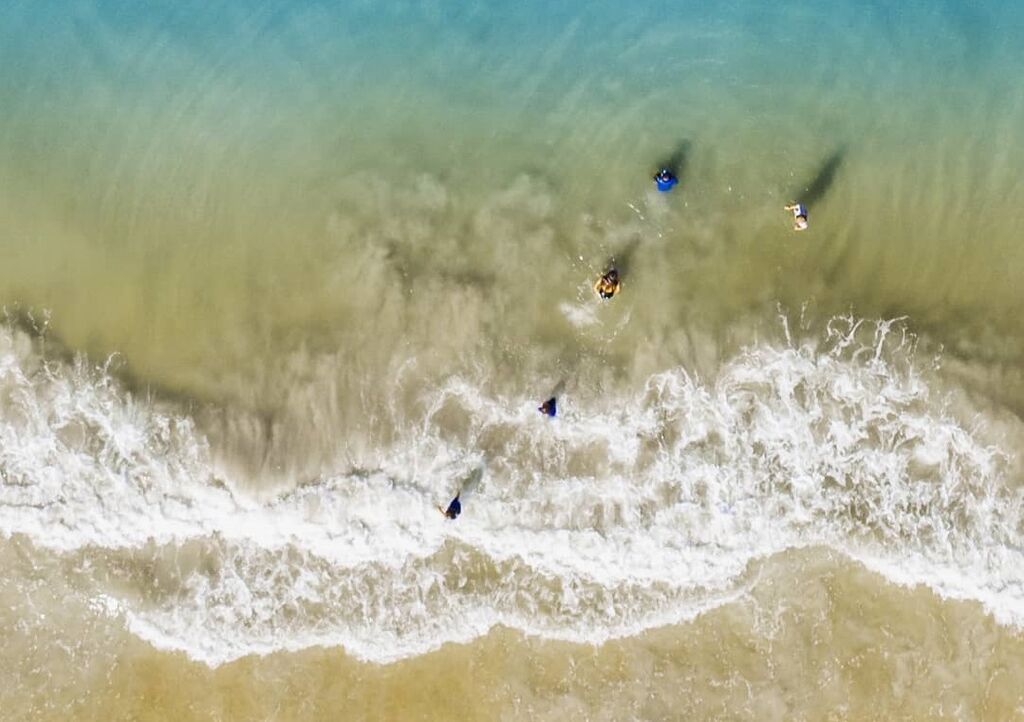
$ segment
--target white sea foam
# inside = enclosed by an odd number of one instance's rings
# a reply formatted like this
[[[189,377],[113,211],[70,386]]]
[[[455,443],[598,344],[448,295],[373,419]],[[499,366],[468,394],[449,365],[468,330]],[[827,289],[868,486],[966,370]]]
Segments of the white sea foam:
[[[468,641],[499,623],[547,637],[594,642],[689,617],[743,594],[750,562],[796,547],[825,545],[852,555],[898,583],[926,583],[943,594],[980,601],[1006,623],[1024,624],[1024,555],[1020,552],[1021,502],[1005,455],[959,423],[915,367],[913,351],[892,322],[871,326],[837,318],[821,339],[751,347],[723,366],[716,378],[704,382],[677,368],[657,373],[639,392],[576,398],[556,420],[537,415],[532,400],[487,396],[472,379],[455,378],[425,396],[424,416],[400,431],[401,443],[381,450],[377,468],[341,472],[267,500],[250,498],[214,468],[206,441],[189,417],[126,393],[103,368],[46,361],[27,336],[0,329],[0,533],[27,535],[36,547],[84,561],[97,580],[88,594],[142,637],[215,665],[248,653],[339,644],[360,657],[382,661],[417,654],[449,641]],[[463,517],[449,523],[434,508],[468,481]]]

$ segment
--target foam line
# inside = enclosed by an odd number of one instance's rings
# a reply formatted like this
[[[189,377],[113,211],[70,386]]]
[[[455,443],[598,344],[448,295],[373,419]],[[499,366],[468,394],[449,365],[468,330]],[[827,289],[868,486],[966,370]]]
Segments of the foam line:
[[[1005,624],[1024,624],[1024,556],[1020,537],[1022,500],[1006,454],[963,426],[946,396],[932,391],[939,378],[916,367],[913,345],[897,324],[834,319],[820,339],[753,346],[722,366],[716,378],[702,381],[678,367],[654,374],[639,391],[574,399],[570,411],[553,422],[535,413],[534,400],[483,393],[483,380],[455,376],[440,388],[424,391],[424,414],[399,429],[396,443],[380,448],[375,469],[341,472],[262,501],[248,496],[215,469],[207,441],[188,415],[130,396],[101,367],[45,360],[29,338],[0,328],[0,533],[27,535],[35,547],[88,562],[96,600],[146,640],[216,665],[246,654],[338,644],[360,657],[384,662],[478,636],[498,623],[549,638],[596,642],[691,617],[743,593],[751,563],[792,549],[822,544],[852,556],[899,584],[927,584],[943,595],[979,601]],[[434,506],[468,478],[479,479],[458,522],[441,519]],[[439,421],[452,412],[466,420],[456,433]]]

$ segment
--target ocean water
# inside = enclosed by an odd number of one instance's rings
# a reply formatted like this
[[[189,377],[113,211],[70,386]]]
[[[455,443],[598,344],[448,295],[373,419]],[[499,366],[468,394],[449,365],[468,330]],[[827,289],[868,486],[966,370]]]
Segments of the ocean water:
[[[0,619],[0,718],[21,719],[752,719],[1024,719],[1024,422],[1024,249],[1024,10],[1014,2],[545,4],[464,2],[25,2],[8,0],[0,22]],[[589,286],[610,261],[623,272],[622,294],[601,304]],[[670,194],[657,194],[649,177],[664,162],[676,167],[682,183]],[[795,234],[783,205],[797,199],[809,206],[811,229]],[[435,510],[461,489],[464,515],[450,522]],[[548,420],[535,406],[556,393],[560,416]]]

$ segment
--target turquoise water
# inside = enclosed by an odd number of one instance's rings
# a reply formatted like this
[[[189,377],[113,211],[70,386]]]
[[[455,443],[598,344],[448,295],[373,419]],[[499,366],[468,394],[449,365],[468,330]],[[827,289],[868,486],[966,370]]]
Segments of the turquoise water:
[[[675,669],[683,655],[717,660],[718,635],[742,634],[721,663],[736,695],[714,708],[713,683],[660,690],[667,710],[674,697],[742,716],[744,684],[765,684],[759,719],[776,719],[780,696],[807,718],[825,718],[810,700],[825,675],[786,698],[785,679],[743,677],[749,648],[792,663],[820,643],[849,661],[868,637],[881,660],[925,628],[908,669],[939,669],[969,690],[1015,689],[1019,663],[998,679],[943,651],[940,618],[984,628],[986,671],[1021,641],[1019,410],[1024,409],[1024,250],[1024,11],[1014,2],[656,3],[221,2],[83,2],[7,2],[0,25],[0,298],[9,318],[0,330],[0,553],[11,562],[0,595],[9,601],[11,703],[30,710],[49,690],[28,669],[46,669],[69,700],[99,690],[96,717],[138,714],[138,679],[97,682],[60,648],[61,630],[85,629],[90,660],[139,659],[202,690],[204,662],[247,689],[326,666],[304,650],[321,646],[346,680],[440,679],[433,669],[473,658],[480,687],[541,694],[560,674],[516,668],[541,652],[556,670],[613,637],[573,678],[571,699],[598,700],[613,674],[601,655],[626,655]],[[807,566],[847,590],[850,609],[885,607],[846,627],[835,620],[830,582],[787,614]],[[612,258],[625,275],[622,294],[600,305],[589,285]],[[836,669],[850,700],[867,705],[880,685]],[[433,509],[468,485],[465,517],[445,527]],[[682,184],[670,194],[655,193],[650,175],[664,162],[677,165]],[[550,699],[529,710],[495,693],[511,717],[559,717]],[[810,206],[811,229],[795,234],[783,205],[797,199]],[[550,425],[533,407],[558,392],[564,415]],[[978,718],[1005,719],[1015,705],[984,707]],[[422,703],[406,688],[392,693],[424,716]],[[932,610],[928,621],[907,621],[916,604]],[[877,618],[901,620],[887,638]],[[635,705],[604,714],[628,719]]]
[[[233,3],[154,5],[16,5],[7,11],[3,32],[3,168],[7,225],[33,241],[15,249],[4,282],[8,299],[62,310],[108,292],[104,269],[119,264],[130,287],[115,303],[158,293],[141,324],[156,323],[169,295],[194,293],[190,279],[145,270],[164,262],[207,265],[221,285],[244,285],[281,246],[316,257],[331,239],[325,225],[347,202],[368,206],[372,225],[388,213],[426,175],[453,199],[449,215],[465,215],[523,175],[543,189],[556,223],[554,243],[563,256],[584,250],[578,220],[584,213],[597,224],[624,223],[645,198],[651,168],[683,146],[688,149],[683,189],[646,234],[671,231],[679,253],[671,260],[702,302],[714,307],[778,296],[795,305],[825,295],[831,311],[850,303],[868,313],[912,313],[937,324],[976,310],[1003,321],[1016,304],[1021,152],[1021,20],[1012,3],[883,5],[727,4],[714,6],[588,4],[586,12],[523,3],[507,8],[390,3],[328,7],[309,3],[251,6]],[[776,207],[798,193],[834,153],[839,155],[838,194],[828,187],[814,211],[826,229],[811,242],[782,236]],[[716,257],[705,273],[730,286],[729,300],[685,274],[707,258]],[[96,351],[124,350],[125,339],[109,339]],[[306,268],[281,283],[290,292]],[[250,301],[232,294],[223,305]],[[385,189],[367,191],[371,177]]]

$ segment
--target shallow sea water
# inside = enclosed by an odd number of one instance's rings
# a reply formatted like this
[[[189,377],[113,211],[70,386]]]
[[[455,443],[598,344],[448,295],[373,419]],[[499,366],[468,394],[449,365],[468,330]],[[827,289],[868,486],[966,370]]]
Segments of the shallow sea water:
[[[0,23],[0,304],[0,708],[5,719],[1024,719],[1024,501],[1020,460],[1024,398],[1020,228],[1024,227],[1024,12],[1013,2],[615,4],[377,2],[15,3]],[[612,259],[625,276],[621,296],[599,304],[589,284]],[[670,194],[655,193],[649,175],[664,162],[677,165],[682,184]],[[782,205],[796,198],[810,206],[811,230],[794,234]],[[447,523],[434,508],[464,489],[464,516]],[[556,392],[561,415],[547,420],[534,407]]]

